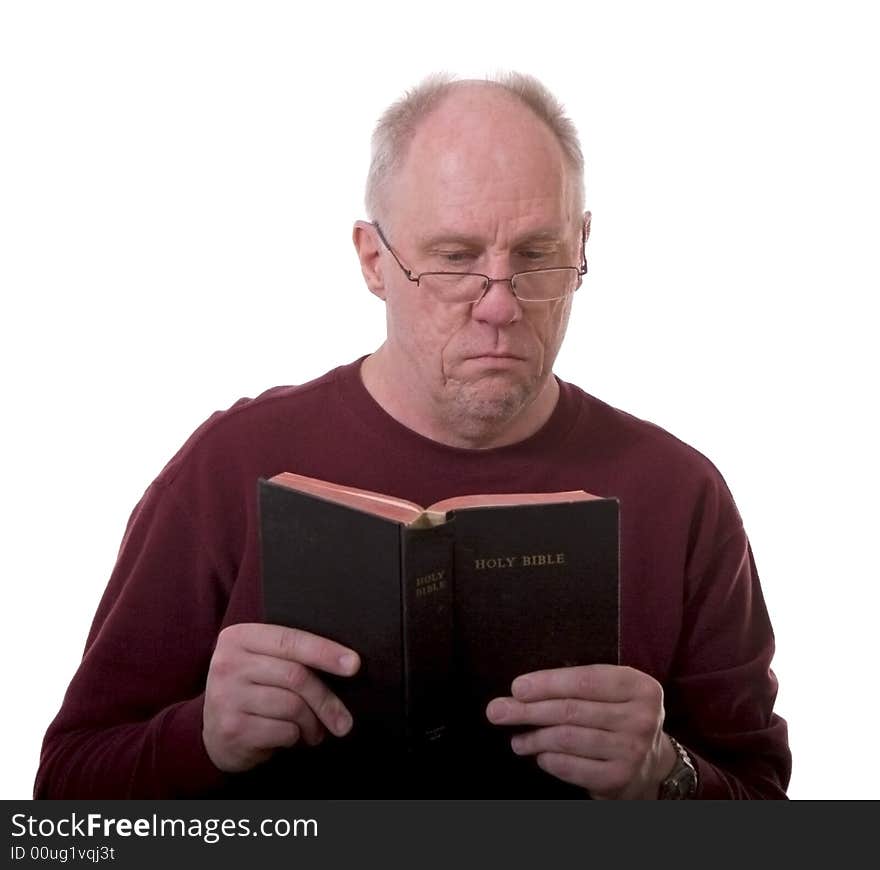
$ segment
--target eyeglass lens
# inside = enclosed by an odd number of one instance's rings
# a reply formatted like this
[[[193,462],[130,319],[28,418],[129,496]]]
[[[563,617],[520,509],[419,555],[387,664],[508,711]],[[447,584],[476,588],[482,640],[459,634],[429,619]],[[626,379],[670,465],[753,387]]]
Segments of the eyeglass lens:
[[[566,296],[577,288],[579,276],[575,268],[559,268],[532,272],[518,273],[512,277],[513,290],[516,296],[525,301],[548,301]],[[463,273],[424,273],[419,278],[419,283],[442,299],[455,302],[474,302],[480,299],[486,290],[487,280],[483,275]]]

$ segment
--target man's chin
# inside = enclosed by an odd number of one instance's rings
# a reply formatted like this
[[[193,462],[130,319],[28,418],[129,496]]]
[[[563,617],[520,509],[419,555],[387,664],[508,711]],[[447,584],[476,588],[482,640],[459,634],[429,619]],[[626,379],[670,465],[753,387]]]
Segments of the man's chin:
[[[461,415],[488,422],[492,421],[507,422],[528,406],[534,398],[535,390],[534,385],[524,383],[521,377],[512,377],[509,371],[489,372],[478,380],[461,385],[455,398],[455,403]]]

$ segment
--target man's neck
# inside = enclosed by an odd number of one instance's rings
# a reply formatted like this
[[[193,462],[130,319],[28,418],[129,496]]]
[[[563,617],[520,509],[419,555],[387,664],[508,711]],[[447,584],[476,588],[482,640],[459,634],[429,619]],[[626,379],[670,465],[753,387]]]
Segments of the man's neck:
[[[473,449],[490,449],[520,442],[537,432],[551,416],[558,400],[559,388],[556,378],[550,375],[530,402],[510,418],[489,420],[468,418],[461,421],[439,407],[425,407],[425,391],[403,381],[398,375],[390,375],[391,371],[400,372],[400,367],[389,366],[386,345],[362,362],[360,374],[365,388],[384,411],[404,426],[429,439],[454,447]]]

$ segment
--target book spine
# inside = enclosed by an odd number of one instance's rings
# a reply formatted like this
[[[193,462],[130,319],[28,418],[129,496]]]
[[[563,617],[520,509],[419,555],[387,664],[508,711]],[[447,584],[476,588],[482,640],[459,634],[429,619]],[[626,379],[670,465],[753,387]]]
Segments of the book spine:
[[[427,529],[403,528],[401,533],[402,597],[402,634],[404,673],[404,704],[409,749],[419,752],[446,744],[449,734],[453,709],[453,683],[452,674],[454,651],[453,604],[454,584],[453,572],[454,538],[451,523]]]

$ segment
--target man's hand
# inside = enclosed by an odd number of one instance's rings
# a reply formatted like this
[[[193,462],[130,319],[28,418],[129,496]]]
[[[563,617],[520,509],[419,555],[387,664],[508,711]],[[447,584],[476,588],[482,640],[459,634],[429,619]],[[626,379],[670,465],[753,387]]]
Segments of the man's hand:
[[[611,665],[592,665],[540,671],[520,676],[512,684],[512,697],[493,699],[487,707],[487,716],[492,723],[504,725],[532,725],[534,729],[514,736],[511,741],[513,751],[520,755],[535,755],[538,766],[555,777],[587,789],[596,799],[656,799],[659,785],[675,764],[675,751],[662,729],[664,715],[662,687],[651,676],[631,668]]]
[[[314,673],[313,669],[344,676],[354,675],[360,666],[359,657],[353,651],[330,640],[301,630],[266,624],[236,624],[220,632],[207,677],[203,718],[203,741],[209,757],[220,770],[233,773],[249,770],[272,755],[277,748],[292,746],[301,740],[310,746],[319,744],[328,730],[339,737],[346,734],[352,726],[352,717],[340,701]]]

